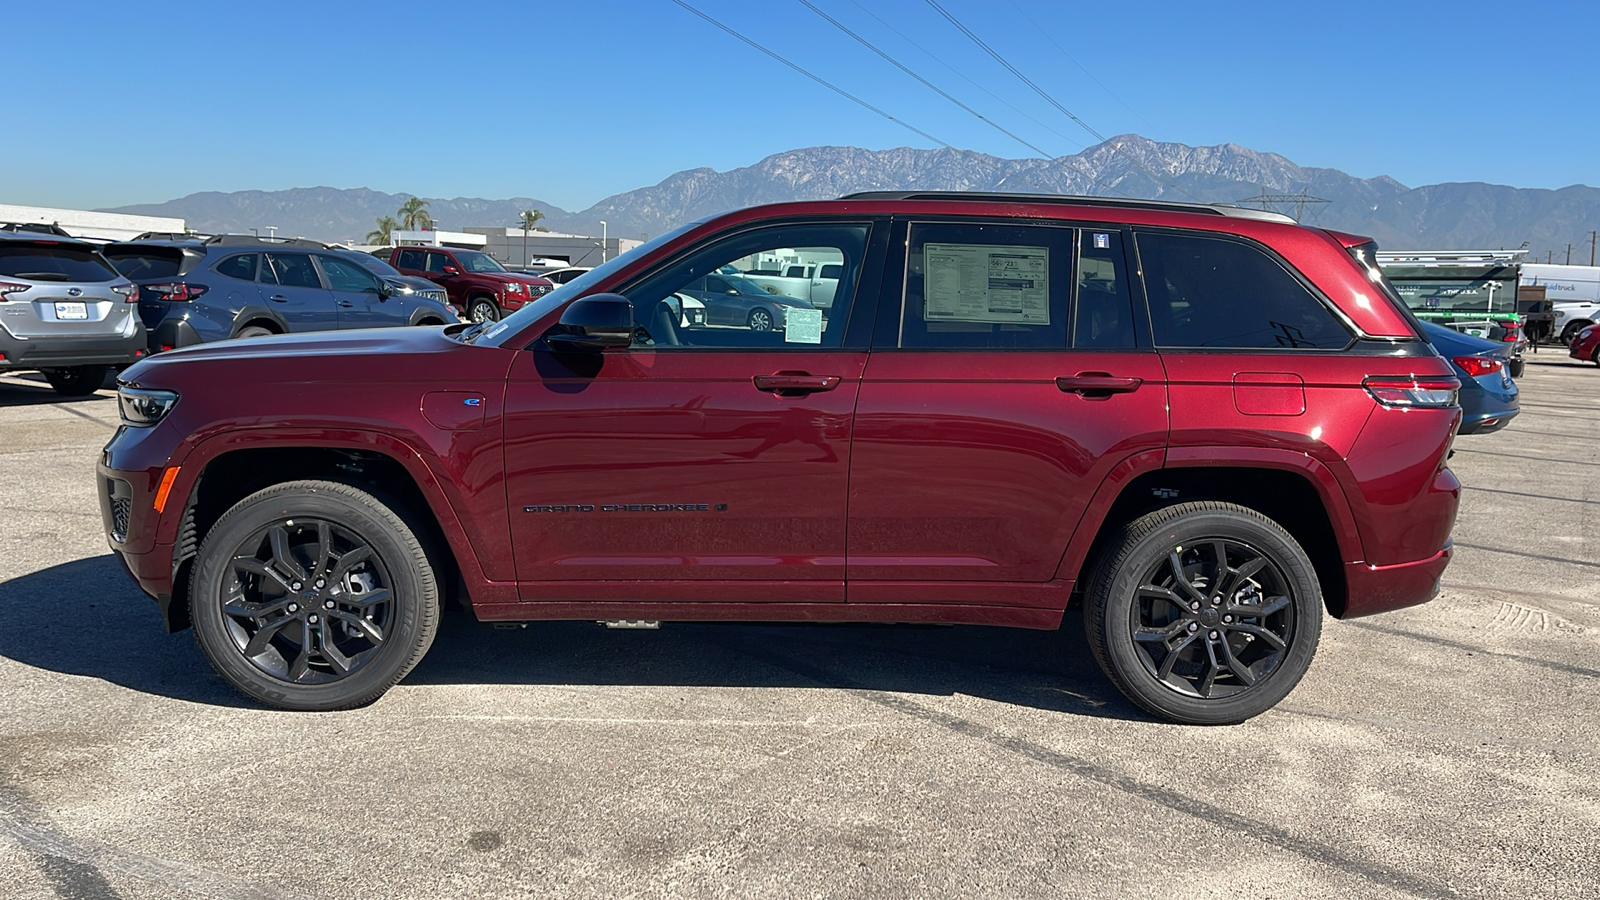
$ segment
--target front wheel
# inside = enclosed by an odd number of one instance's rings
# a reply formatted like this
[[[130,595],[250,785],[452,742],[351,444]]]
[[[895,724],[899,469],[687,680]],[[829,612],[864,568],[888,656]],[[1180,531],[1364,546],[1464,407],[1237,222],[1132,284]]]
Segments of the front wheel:
[[[270,487],[241,500],[218,521],[202,542],[191,583],[190,606],[197,643],[217,671],[238,690],[260,701],[283,709],[321,711],[358,707],[377,699],[415,666],[432,643],[439,619],[439,591],[432,567],[414,532],[394,510],[372,495],[347,485],[323,481],[296,481]]]
[[[1128,525],[1102,556],[1091,579],[1084,611],[1090,647],[1103,671],[1128,698],[1147,711],[1171,721],[1189,724],[1234,724],[1267,711],[1285,697],[1307,671],[1320,636],[1322,597],[1314,568],[1302,548],[1281,526],[1255,511],[1228,503],[1198,502],[1177,505],[1148,514]]]
[[[472,322],[478,323],[498,321],[501,316],[501,311],[499,307],[492,299],[475,299],[471,304],[469,310],[469,317]]]
[[[45,369],[43,373],[48,383],[57,394],[68,397],[80,397],[94,394],[104,382],[108,367],[104,365],[85,365],[59,369]]]
[[[749,314],[748,321],[749,330],[765,332],[773,330],[773,318],[770,312],[763,309],[756,309]]]

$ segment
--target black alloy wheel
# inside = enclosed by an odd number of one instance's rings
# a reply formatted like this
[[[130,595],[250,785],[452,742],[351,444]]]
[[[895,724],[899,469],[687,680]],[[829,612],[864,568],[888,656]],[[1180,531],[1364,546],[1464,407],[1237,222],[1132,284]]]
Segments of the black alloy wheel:
[[[1242,721],[1273,707],[1296,685],[1308,667],[1320,635],[1322,598],[1312,564],[1294,539],[1275,523],[1251,509],[1223,503],[1189,503],[1151,513],[1131,524],[1098,566],[1087,598],[1086,625],[1097,660],[1122,693],[1146,710],[1173,721],[1197,724],[1226,724]]]
[[[771,313],[763,309],[756,309],[749,314],[748,323],[749,329],[753,331],[760,331],[764,332],[773,330],[773,318]]]
[[[469,317],[472,322],[476,323],[491,322],[499,320],[501,313],[499,306],[492,300],[484,298],[472,300],[469,311]]]
[[[200,646],[221,675],[244,693],[275,706],[304,710],[342,709],[371,702],[404,676],[431,645],[438,618],[438,591],[427,556],[404,520],[376,497],[352,487],[330,482],[304,481],[274,486],[244,499],[220,519],[202,543],[191,592],[191,614]]]
[[[46,380],[57,394],[68,397],[80,397],[92,395],[103,385],[109,367],[104,365],[87,365],[58,369],[42,370]]]

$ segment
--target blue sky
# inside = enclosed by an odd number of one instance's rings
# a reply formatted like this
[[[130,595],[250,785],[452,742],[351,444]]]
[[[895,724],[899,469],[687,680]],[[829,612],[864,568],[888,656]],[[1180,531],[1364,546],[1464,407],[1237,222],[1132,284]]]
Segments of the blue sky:
[[[161,201],[197,191],[332,186],[436,196],[535,197],[572,210],[691,167],[738,168],[775,152],[812,145],[937,146],[791,71],[666,0],[568,0],[564,2],[170,3],[9,0],[0,4],[8,84],[0,94],[0,202],[87,208]],[[940,0],[940,4],[1069,110],[1105,136],[1129,132],[1198,146],[1230,142],[1364,177],[1388,175],[1412,186],[1443,181],[1485,181],[1534,188],[1598,183],[1595,49],[1600,3],[1233,3]],[[921,0],[811,0],[819,7],[940,87],[1054,156],[1077,152],[1096,139],[1018,81]],[[953,146],[1011,158],[1038,155],[925,89],[794,0],[686,0],[695,6],[896,117]]]

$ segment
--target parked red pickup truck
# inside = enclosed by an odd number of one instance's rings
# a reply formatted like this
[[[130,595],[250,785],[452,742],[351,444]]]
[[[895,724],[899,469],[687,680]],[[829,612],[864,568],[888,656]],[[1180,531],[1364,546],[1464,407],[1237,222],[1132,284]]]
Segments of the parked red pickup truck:
[[[481,251],[439,247],[396,247],[390,252],[389,263],[406,275],[425,278],[445,288],[451,305],[474,322],[496,321],[552,290],[554,283],[541,277],[508,271],[490,255]]]

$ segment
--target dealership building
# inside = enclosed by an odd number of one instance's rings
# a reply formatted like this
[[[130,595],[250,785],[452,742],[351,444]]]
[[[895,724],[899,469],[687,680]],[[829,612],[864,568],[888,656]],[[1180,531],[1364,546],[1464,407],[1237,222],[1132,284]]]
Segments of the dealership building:
[[[184,219],[81,210],[49,208],[0,204],[0,223],[56,225],[75,237],[110,241],[131,239],[146,232],[183,233],[186,229]]]

